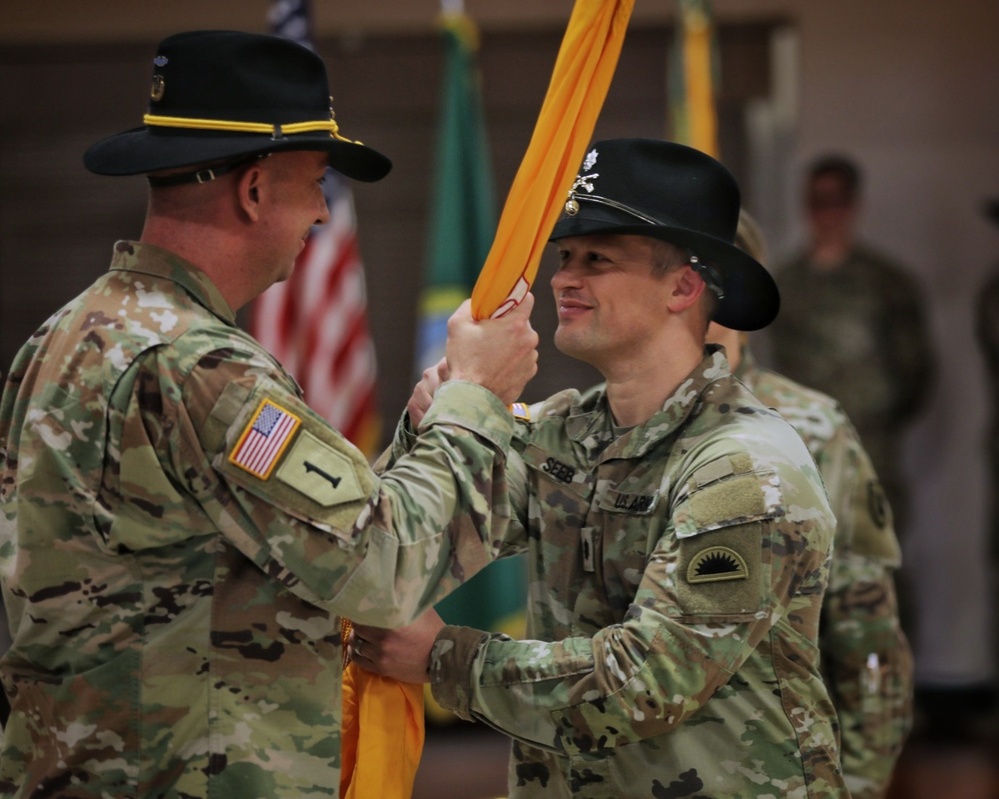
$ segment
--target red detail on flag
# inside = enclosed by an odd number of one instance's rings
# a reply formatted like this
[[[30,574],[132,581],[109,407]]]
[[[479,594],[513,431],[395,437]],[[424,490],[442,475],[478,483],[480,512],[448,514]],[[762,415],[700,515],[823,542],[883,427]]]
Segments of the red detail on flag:
[[[330,207],[330,222],[314,229],[297,261],[291,279],[274,285],[254,302],[250,331],[301,385],[306,402],[343,435],[371,456],[378,444],[372,434],[377,428],[375,351],[367,321],[366,294],[363,271],[357,243],[354,208],[349,189],[338,176],[330,174],[326,179],[334,182]]]

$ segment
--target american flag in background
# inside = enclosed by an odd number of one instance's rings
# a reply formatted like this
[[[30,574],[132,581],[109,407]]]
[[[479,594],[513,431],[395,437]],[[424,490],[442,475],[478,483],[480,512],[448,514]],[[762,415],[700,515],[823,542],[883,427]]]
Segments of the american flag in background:
[[[371,458],[379,447],[380,427],[375,394],[376,367],[375,352],[368,325],[366,288],[356,233],[356,219],[350,187],[342,176],[330,169],[324,187],[331,218],[326,225],[314,227],[290,280],[272,286],[253,303],[249,332],[276,357],[301,386],[307,403]],[[311,48],[308,7],[305,0],[278,0],[271,5],[269,17],[273,32]]]

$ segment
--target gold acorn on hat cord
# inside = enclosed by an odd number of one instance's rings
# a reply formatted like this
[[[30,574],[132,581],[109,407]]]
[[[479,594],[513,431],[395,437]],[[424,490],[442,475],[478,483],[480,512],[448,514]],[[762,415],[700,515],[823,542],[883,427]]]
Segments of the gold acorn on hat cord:
[[[580,209],[579,203],[576,199],[577,189],[581,188],[590,193],[594,191],[594,186],[591,180],[599,177],[599,173],[584,175],[578,175],[574,183],[570,188],[567,194],[567,200],[564,207],[567,215],[572,216],[576,215]]]

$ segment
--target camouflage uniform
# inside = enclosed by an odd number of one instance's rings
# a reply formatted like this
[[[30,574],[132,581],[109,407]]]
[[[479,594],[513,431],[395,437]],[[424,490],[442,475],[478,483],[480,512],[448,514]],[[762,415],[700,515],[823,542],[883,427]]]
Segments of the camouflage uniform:
[[[910,646],[899,624],[893,576],[901,561],[901,552],[893,530],[891,514],[876,475],[854,429],[836,401],[777,374],[759,368],[748,348],[744,346],[736,374],[762,403],[779,411],[798,431],[819,467],[837,523],[832,569],[821,615],[820,646],[823,673],[839,715],[841,731],[841,761],[852,799],[875,799],[886,795],[893,769],[912,723],[913,664]]]
[[[0,412],[2,588],[14,639],[0,669],[13,708],[0,759],[0,792],[5,796],[270,798],[335,796],[338,791],[341,665],[340,613],[367,624],[404,624],[485,562],[494,506],[505,506],[504,455],[514,426],[500,401],[480,386],[450,382],[440,390],[415,448],[388,473],[376,477],[361,454],[306,407],[294,383],[258,344],[235,326],[232,312],[206,276],[168,251],[119,241],[110,272],[50,319],[22,349],[8,378]],[[274,448],[250,460],[243,446],[264,440]],[[270,423],[295,427],[281,450]]]
[[[804,254],[775,272],[782,297],[780,314],[768,330],[776,371],[837,399],[858,431],[895,513],[897,531],[904,536],[908,506],[900,453],[900,439],[903,429],[928,399],[934,360],[919,286],[905,270],[865,247],[856,247],[837,269],[817,269]]]
[[[457,627],[444,627],[430,655],[434,697],[463,718],[482,720],[514,738],[510,785],[511,797],[726,797],[843,797],[846,791],[838,763],[834,709],[820,676],[817,642],[820,606],[827,579],[834,522],[812,459],[791,426],[754,399],[730,373],[722,352],[713,350],[648,421],[616,438],[603,387],[585,393],[565,391],[530,409],[530,421],[519,424],[509,462],[514,518],[501,549],[529,551],[528,641]]]

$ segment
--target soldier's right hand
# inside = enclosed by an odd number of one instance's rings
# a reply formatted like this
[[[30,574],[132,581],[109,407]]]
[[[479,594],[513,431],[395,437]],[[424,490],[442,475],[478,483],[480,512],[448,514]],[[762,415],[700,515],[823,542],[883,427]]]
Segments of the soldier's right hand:
[[[534,304],[533,294],[528,293],[520,304],[498,319],[473,320],[471,313],[471,304],[467,299],[449,319],[446,357],[451,379],[473,382],[483,386],[498,396],[503,403],[509,405],[519,397],[525,385],[537,372],[537,347],[539,339],[530,322],[530,314]]]

